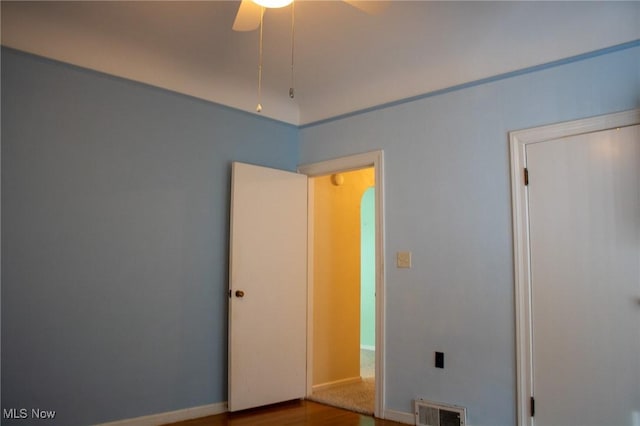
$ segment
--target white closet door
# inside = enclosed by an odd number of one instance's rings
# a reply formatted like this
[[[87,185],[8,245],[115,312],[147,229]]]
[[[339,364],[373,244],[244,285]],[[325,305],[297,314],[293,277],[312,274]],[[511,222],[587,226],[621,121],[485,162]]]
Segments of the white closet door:
[[[532,422],[537,426],[640,426],[640,126],[632,126],[526,145],[526,159],[529,176],[528,192],[530,221],[533,388],[536,412]]]

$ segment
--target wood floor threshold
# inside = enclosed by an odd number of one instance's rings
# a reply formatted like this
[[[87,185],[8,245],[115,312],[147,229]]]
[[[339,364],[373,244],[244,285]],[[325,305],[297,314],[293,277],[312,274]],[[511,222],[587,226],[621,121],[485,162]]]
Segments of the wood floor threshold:
[[[304,425],[321,426],[405,426],[401,423],[380,419],[306,400],[296,400],[238,412],[221,414],[169,424],[165,426],[264,426]]]

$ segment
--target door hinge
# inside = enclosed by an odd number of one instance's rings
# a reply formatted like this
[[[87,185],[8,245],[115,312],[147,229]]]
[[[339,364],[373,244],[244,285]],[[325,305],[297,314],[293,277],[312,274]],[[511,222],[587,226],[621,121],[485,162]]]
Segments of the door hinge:
[[[533,396],[530,399],[530,416],[533,417],[534,417],[535,413],[535,400]]]
[[[233,297],[232,296],[232,290],[230,289],[229,288],[228,293],[229,298]]]
[[[524,168],[524,184],[526,187],[529,183],[529,175],[528,168]]]

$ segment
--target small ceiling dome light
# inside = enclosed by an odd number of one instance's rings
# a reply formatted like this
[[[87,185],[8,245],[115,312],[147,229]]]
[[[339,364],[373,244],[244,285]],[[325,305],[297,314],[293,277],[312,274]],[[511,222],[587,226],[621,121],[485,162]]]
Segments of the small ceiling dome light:
[[[255,3],[263,7],[268,8],[279,8],[287,6],[293,2],[293,0],[251,0]]]

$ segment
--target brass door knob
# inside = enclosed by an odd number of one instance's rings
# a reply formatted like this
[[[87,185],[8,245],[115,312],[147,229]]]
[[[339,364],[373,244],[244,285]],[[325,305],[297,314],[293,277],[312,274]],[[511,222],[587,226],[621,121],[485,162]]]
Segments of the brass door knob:
[[[244,297],[244,291],[241,290],[237,290],[235,293],[236,297],[240,298]]]

